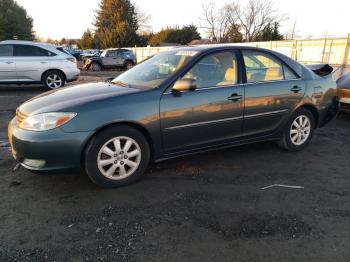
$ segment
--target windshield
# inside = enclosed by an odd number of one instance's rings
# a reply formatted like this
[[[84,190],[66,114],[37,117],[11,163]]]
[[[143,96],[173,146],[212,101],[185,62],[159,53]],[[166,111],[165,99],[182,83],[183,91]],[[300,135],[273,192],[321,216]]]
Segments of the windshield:
[[[102,52],[100,56],[103,57],[105,57],[107,53],[107,50],[106,50]]]
[[[154,88],[158,87],[165,81],[175,74],[181,67],[188,63],[188,61],[198,52],[192,51],[173,51],[169,52],[161,53],[149,58],[138,65],[122,74],[114,79],[111,83],[126,85],[137,86],[145,88]]]

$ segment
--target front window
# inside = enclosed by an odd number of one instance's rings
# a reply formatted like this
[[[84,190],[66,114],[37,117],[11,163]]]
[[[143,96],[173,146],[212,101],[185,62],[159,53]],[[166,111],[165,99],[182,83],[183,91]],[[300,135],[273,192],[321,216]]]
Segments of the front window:
[[[225,51],[208,55],[195,64],[183,77],[183,79],[192,79],[196,81],[196,89],[214,87],[222,87],[237,84],[237,62],[236,57],[234,53],[230,51]]]
[[[194,51],[172,51],[158,54],[146,60],[140,64],[115,78],[112,82],[117,84],[126,85],[137,86],[145,88],[155,88],[160,86],[164,82],[175,74],[177,71],[191,60],[193,56],[198,53]]]

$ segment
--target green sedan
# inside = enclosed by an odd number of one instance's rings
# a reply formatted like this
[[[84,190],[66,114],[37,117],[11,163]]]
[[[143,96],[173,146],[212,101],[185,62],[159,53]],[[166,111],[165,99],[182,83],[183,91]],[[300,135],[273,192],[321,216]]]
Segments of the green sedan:
[[[109,82],[84,84],[48,92],[40,95],[22,104],[17,110],[16,115],[9,125],[8,134],[14,158],[24,167],[36,173],[85,171],[92,181],[101,187],[114,187],[127,185],[136,181],[144,174],[150,161],[156,162],[179,156],[210,150],[269,140],[275,141],[288,151],[299,151],[309,144],[315,129],[323,126],[337,114],[338,102],[336,95],[336,84],[328,74],[321,75],[283,55],[276,52],[257,48],[223,45],[203,46],[178,48],[153,56]]]

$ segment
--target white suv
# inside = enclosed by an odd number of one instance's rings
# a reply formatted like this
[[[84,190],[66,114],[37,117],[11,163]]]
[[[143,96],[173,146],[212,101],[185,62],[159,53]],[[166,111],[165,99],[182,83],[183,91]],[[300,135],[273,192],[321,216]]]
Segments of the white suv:
[[[41,83],[51,90],[65,86],[65,82],[70,82],[78,79],[80,71],[77,67],[76,59],[64,51],[62,48],[48,44],[26,41],[9,40],[0,42],[0,84],[24,84]]]

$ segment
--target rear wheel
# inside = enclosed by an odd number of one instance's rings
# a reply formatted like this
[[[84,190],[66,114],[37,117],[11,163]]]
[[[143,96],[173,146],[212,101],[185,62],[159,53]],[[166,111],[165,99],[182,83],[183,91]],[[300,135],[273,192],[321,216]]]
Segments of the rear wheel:
[[[315,122],[313,114],[308,110],[303,108],[297,111],[293,114],[286,127],[283,133],[283,135],[279,143],[281,147],[289,151],[300,151],[308,145],[311,140],[314,130],[315,126]]]
[[[150,152],[149,145],[142,133],[135,129],[127,126],[119,126],[117,127],[112,127],[103,131],[93,138],[89,145],[87,147],[85,154],[85,170],[91,180],[96,184],[103,187],[117,187],[130,184],[140,179],[146,170],[150,159]]]
[[[55,89],[63,87],[65,84],[65,78],[63,74],[61,72],[57,71],[47,71],[43,76],[43,83],[47,89]]]

